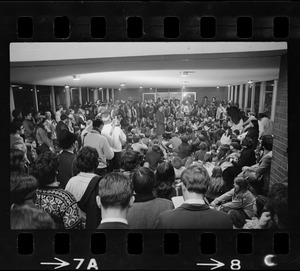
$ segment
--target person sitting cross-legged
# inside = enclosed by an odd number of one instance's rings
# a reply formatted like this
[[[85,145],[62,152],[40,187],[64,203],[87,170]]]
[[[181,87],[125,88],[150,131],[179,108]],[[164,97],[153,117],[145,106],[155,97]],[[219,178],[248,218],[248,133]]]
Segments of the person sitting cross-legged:
[[[232,222],[228,214],[210,208],[204,201],[204,196],[208,188],[209,182],[209,176],[206,169],[202,166],[198,165],[191,165],[181,174],[183,199],[184,198],[185,202],[181,206],[174,210],[162,212],[159,216],[156,223],[156,229],[232,229],[233,227]]]
[[[128,209],[132,206],[134,201],[133,190],[133,186],[131,181],[129,177],[121,173],[117,172],[113,172],[105,175],[101,180],[99,184],[99,194],[96,198],[96,201],[99,208],[101,208],[102,219],[98,229],[129,229],[127,218]]]

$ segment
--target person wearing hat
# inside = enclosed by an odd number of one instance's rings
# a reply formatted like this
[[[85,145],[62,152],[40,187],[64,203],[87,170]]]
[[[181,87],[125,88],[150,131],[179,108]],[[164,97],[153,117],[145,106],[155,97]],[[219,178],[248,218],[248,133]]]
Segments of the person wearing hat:
[[[77,146],[77,135],[73,133],[72,133],[68,130],[64,130],[60,132],[60,137],[58,142],[58,146],[62,149],[58,156],[59,160],[59,165],[57,179],[59,183],[60,181],[60,187],[64,189],[69,179],[76,175],[76,171],[75,160],[76,156],[74,152]]]
[[[120,121],[116,118],[112,121],[111,122],[111,117],[109,112],[108,111],[102,113],[102,119],[104,123],[103,130],[102,128],[101,134],[106,137],[110,146],[114,153],[114,155],[108,166],[108,171],[111,172],[114,170],[119,170],[121,167],[121,165],[122,145],[126,142],[127,138],[120,125]]]

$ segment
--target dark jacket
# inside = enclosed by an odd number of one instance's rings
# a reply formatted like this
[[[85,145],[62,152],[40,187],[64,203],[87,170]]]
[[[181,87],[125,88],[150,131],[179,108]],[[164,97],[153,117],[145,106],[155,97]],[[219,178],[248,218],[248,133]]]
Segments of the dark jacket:
[[[155,197],[151,195],[145,195],[135,194],[135,200],[133,206],[129,209],[127,219],[131,229],[154,229],[155,223],[159,214],[165,211],[174,209],[172,201],[165,199]]]
[[[162,152],[160,153],[158,153],[152,150],[152,148],[146,153],[145,158],[145,162],[148,162],[151,169],[155,171],[157,168],[159,162],[160,164],[163,160],[163,156]]]
[[[77,172],[76,171],[75,161],[76,155],[73,153],[63,150],[59,155],[59,166],[57,179],[60,183],[60,187],[64,189],[67,183],[70,179],[71,178],[76,175]]]
[[[190,144],[186,143],[183,142],[182,144],[178,146],[178,153],[179,151],[178,156],[182,159],[183,159],[191,155],[192,153],[192,146]]]
[[[65,130],[69,130],[68,126],[62,121],[59,121],[56,126],[56,133],[58,141],[60,139],[61,131]]]
[[[181,205],[181,206],[174,210],[162,212],[159,216],[156,225],[156,229],[232,229],[233,227],[232,222],[230,218],[227,214],[223,212],[210,209],[209,205],[203,204],[189,204],[185,203]]]

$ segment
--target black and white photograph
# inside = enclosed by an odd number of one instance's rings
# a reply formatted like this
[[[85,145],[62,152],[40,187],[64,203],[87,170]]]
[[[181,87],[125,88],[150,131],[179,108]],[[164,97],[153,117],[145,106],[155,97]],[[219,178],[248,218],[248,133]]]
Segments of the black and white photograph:
[[[172,229],[214,230],[219,229],[248,229],[279,230],[288,228],[288,157],[287,46],[286,42],[138,42],[73,43],[22,42],[10,44],[10,230],[84,230],[129,229],[137,230]]]

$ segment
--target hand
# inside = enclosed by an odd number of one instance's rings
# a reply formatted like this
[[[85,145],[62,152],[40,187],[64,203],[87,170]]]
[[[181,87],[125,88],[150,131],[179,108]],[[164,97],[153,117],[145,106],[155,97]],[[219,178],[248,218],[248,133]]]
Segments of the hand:
[[[213,201],[209,204],[211,205],[209,206],[216,207],[217,203],[216,205],[216,201]]]
[[[271,220],[271,216],[270,212],[263,212],[258,222],[258,227],[261,228],[268,228],[268,224],[269,224]]]

